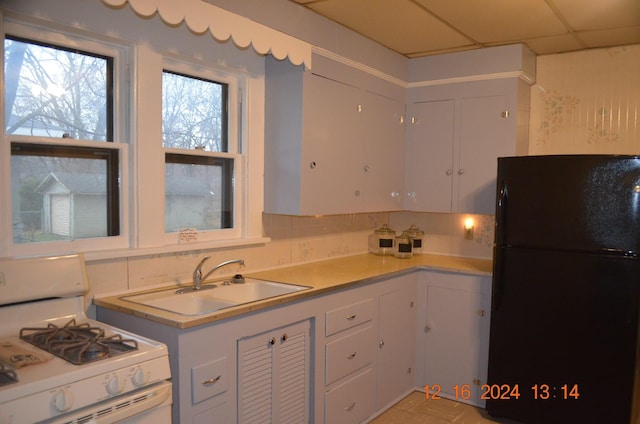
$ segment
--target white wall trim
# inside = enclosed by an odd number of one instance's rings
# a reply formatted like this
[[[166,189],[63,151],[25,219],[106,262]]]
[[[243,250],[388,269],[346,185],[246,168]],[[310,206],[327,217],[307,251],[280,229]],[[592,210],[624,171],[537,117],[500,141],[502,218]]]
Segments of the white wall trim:
[[[530,86],[536,83],[535,78],[523,71],[513,71],[496,73],[472,75],[467,76],[415,82],[408,82],[392,76],[372,67],[366,65],[317,46],[312,46],[312,53],[322,56],[337,62],[359,70],[403,88],[414,88],[430,86],[443,85],[455,83],[461,83],[482,81],[499,79],[520,78]]]

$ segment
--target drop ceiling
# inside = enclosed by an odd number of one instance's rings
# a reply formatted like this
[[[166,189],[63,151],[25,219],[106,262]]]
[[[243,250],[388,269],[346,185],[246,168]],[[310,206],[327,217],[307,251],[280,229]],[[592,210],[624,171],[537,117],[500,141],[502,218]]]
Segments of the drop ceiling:
[[[410,58],[494,46],[521,43],[528,45],[538,55],[640,43],[640,0],[291,0],[384,46]]]

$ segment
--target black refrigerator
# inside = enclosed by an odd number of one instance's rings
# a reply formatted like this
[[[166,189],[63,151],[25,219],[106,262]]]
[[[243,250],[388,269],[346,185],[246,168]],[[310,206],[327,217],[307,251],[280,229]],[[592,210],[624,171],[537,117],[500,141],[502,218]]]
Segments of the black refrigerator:
[[[532,424],[603,423],[626,424],[639,422],[640,392],[639,344],[640,294],[640,156],[596,155],[560,155],[498,158],[496,225],[488,379],[482,391],[490,415]]]

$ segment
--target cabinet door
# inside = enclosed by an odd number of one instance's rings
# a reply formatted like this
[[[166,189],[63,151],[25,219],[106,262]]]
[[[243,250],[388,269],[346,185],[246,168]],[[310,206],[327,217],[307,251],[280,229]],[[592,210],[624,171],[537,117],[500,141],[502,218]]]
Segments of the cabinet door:
[[[455,118],[455,100],[443,100],[439,101],[412,103],[408,112],[407,135],[405,149],[405,181],[404,208],[408,210],[438,212],[451,212],[452,208],[453,150]]]
[[[424,343],[425,379],[422,383],[432,388],[436,385],[440,390],[440,395],[459,401],[480,405],[480,386],[486,383],[486,376],[488,360],[489,302],[490,280],[486,277],[441,273],[430,273],[426,289],[426,318]]]
[[[459,137],[460,141],[456,154],[457,161],[454,161],[454,168],[453,211],[462,212],[488,214],[495,214],[495,201],[497,166],[497,157],[512,155],[515,143],[515,129],[512,122],[514,118],[505,113],[507,101],[506,96],[491,96],[460,99],[458,103],[459,111]]]
[[[403,169],[404,151],[403,143],[404,131],[403,117],[405,108],[403,102],[374,93],[363,91],[361,116],[363,153],[361,169],[364,174],[364,187],[363,191],[364,199],[363,211],[387,211],[398,210],[402,208],[401,197],[404,173]]]
[[[304,126],[303,130],[301,202],[301,210],[303,214],[333,214],[358,212],[362,210],[363,176],[359,161],[362,156],[362,149],[358,110],[360,93],[357,88],[334,80],[311,74],[306,81],[303,103]]]
[[[310,324],[308,320],[299,323],[238,340],[238,423],[289,422],[309,422],[310,379]]]
[[[378,408],[383,408],[388,406],[400,396],[414,386],[414,378],[413,369],[415,361],[415,331],[416,317],[414,301],[414,284],[405,289],[397,290],[381,295],[379,299],[379,307],[378,372]]]

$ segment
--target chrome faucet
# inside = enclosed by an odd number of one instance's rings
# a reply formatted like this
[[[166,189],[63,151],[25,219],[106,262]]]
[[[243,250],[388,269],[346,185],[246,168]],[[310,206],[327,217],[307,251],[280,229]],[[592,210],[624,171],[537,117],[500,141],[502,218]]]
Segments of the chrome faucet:
[[[212,273],[218,269],[227,265],[235,263],[242,265],[244,265],[244,260],[240,259],[229,260],[221,263],[217,265],[203,275],[202,268],[204,262],[208,260],[211,256],[206,256],[199,262],[195,269],[193,273],[193,285],[194,286],[177,290],[176,293],[182,293],[207,289],[210,289],[216,287],[214,283],[206,286],[202,286],[202,282]]]

